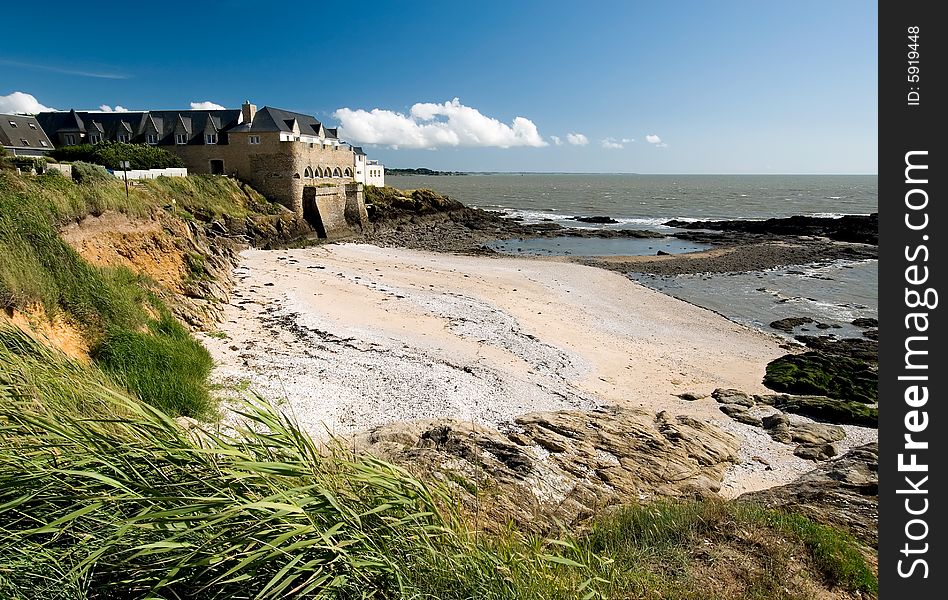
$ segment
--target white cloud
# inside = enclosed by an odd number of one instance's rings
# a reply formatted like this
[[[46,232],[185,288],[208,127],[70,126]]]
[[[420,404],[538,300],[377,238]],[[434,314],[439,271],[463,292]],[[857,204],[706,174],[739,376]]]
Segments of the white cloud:
[[[104,105],[100,105],[99,110],[100,112],[111,113],[118,113],[129,112],[129,110],[121,105],[116,105],[115,107],[111,107],[108,105],[102,104]]]
[[[631,143],[635,141],[635,140],[631,138],[623,138],[619,141],[624,144],[629,143]]]
[[[554,145],[559,146],[563,144],[562,140],[558,136],[552,135],[551,134],[550,139],[553,141]]]
[[[600,141],[602,147],[608,149],[623,149],[624,145],[621,141],[611,137],[605,138]]]
[[[225,110],[225,107],[210,101],[204,101],[202,102],[191,102],[190,106],[192,110]]]
[[[539,134],[534,123],[528,119],[518,116],[508,125],[496,119],[484,115],[474,108],[464,105],[456,98],[443,104],[431,103],[418,103],[412,106],[408,115],[381,109],[371,110],[340,108],[332,115],[340,121],[340,137],[359,143],[388,145],[394,148],[435,148],[443,146],[470,146],[507,148],[514,146],[529,146],[538,147],[548,145]]]
[[[0,96],[0,112],[5,113],[22,113],[35,114],[40,112],[56,110],[43,105],[31,94],[15,91],[8,95],[4,96]]]
[[[568,133],[566,137],[568,142],[572,145],[584,146],[588,145],[589,141],[587,137],[583,134],[579,133]]]
[[[661,140],[659,136],[654,134],[648,134],[646,137],[646,141],[652,144],[657,144],[661,143]]]

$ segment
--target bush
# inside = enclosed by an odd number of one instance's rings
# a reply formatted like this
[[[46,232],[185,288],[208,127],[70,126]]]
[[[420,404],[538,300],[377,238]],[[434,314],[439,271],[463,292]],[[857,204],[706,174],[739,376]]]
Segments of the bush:
[[[194,417],[207,416],[213,405],[209,395],[206,380],[213,366],[213,361],[207,350],[198,342],[169,314],[165,312],[158,321],[151,321],[146,332],[124,329],[117,329],[109,333],[94,353],[93,357],[98,365],[115,380],[149,404],[170,414]]]
[[[113,179],[113,177],[104,167],[86,162],[79,161],[72,164],[72,177],[77,183],[84,184],[92,184]]]
[[[55,150],[51,153],[52,157],[60,161],[83,161],[101,165],[114,170],[121,169],[121,161],[129,161],[131,169],[149,169],[183,167],[183,162],[178,156],[162,148],[150,145],[125,143],[103,142],[93,145],[87,144],[63,147]]]

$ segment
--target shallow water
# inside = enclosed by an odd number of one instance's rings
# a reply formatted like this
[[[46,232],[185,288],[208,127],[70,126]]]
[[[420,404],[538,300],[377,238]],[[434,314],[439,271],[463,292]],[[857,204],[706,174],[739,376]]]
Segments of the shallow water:
[[[670,254],[676,254],[704,250],[712,246],[671,238],[585,238],[562,236],[563,237],[528,239],[521,238],[497,241],[486,245],[491,249],[508,254],[531,255],[626,256],[636,256],[655,255],[660,251]]]
[[[671,219],[760,219],[798,215],[825,216],[872,213],[878,211],[877,176],[865,175],[633,175],[599,174],[506,174],[454,176],[387,176],[387,184],[404,189],[429,187],[472,206],[506,212],[527,222],[552,221],[568,227],[636,228],[669,233],[677,230],[661,224]],[[807,334],[861,335],[861,331],[849,325],[854,318],[878,316],[878,261],[800,266],[763,272],[709,275],[685,275],[670,277],[634,275],[641,283],[727,316],[735,321],[770,331],[769,322],[785,317],[807,316],[824,323],[841,327],[822,330],[809,326]],[[656,254],[659,249],[674,254],[703,246],[678,240],[641,239],[553,238],[536,240],[495,242],[492,248],[516,254],[591,256]],[[611,225],[591,225],[570,219],[575,216],[610,216],[619,222]]]
[[[719,313],[734,321],[761,329],[770,330],[769,322],[788,317],[808,317],[836,328],[820,329],[813,324],[799,328],[794,332],[810,335],[834,334],[840,337],[860,337],[862,330],[851,325],[852,320],[862,317],[878,318],[878,262],[873,260],[860,262],[838,261],[830,264],[776,269],[761,272],[684,275],[669,277],[644,274],[631,274],[633,279],[655,289]]]

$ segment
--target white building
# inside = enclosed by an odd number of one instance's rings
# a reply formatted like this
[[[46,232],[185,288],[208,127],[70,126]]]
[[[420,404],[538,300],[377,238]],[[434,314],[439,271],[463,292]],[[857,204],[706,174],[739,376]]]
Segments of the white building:
[[[366,155],[361,147],[352,147],[355,154],[355,180],[366,185],[371,185],[381,187],[385,186],[384,179],[384,166],[380,164],[377,160],[368,160]]]

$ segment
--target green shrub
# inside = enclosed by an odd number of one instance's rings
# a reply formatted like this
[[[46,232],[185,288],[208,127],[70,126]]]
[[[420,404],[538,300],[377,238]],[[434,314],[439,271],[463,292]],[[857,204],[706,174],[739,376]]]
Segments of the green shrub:
[[[76,183],[83,184],[94,184],[100,182],[107,181],[114,178],[103,166],[81,161],[77,161],[72,164],[72,176]]]
[[[57,212],[82,212],[98,202],[107,207],[111,205],[111,191],[122,184],[109,177],[111,182],[81,187],[66,178],[48,174],[33,178],[0,176],[0,306],[21,309],[40,304],[49,316],[61,314],[80,330],[92,350],[93,359],[115,380],[146,402],[162,407],[171,414],[202,415],[211,408],[206,379],[211,369],[210,355],[170,315],[164,305],[151,291],[151,283],[127,268],[102,268],[89,264],[58,235]],[[93,194],[92,199],[80,191]]]
[[[114,142],[104,142],[92,145],[87,144],[58,148],[51,153],[52,157],[60,161],[83,161],[101,165],[114,170],[121,169],[121,161],[129,161],[131,169],[146,169],[180,167],[184,166],[182,160],[176,155],[163,148],[144,144],[137,144]]]
[[[213,406],[206,381],[213,367],[213,360],[205,348],[197,341],[169,314],[165,313],[158,320],[150,322],[147,331],[120,329],[110,331],[92,355],[103,371],[147,403],[173,415],[182,415],[192,417],[208,417]]]

